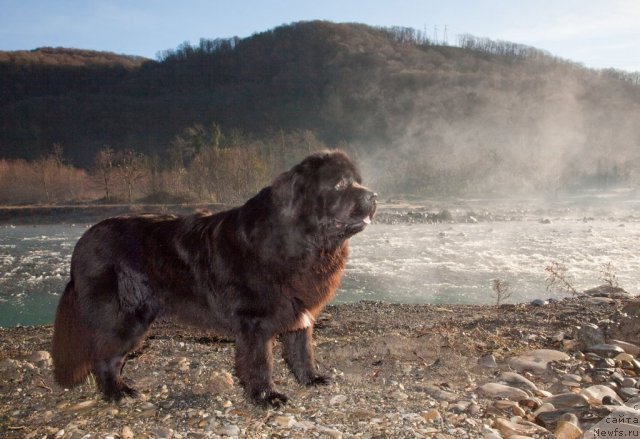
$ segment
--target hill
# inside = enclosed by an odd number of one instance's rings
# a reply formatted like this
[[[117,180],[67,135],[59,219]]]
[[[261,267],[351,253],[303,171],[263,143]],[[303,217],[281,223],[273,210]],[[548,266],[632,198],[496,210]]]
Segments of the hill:
[[[381,29],[358,24],[338,24],[327,22],[303,22],[283,26],[242,39],[208,40],[164,52],[156,61],[111,54],[63,49],[39,49],[33,52],[0,52],[0,73],[3,79],[0,94],[0,157],[36,158],[50,151],[54,143],[61,144],[71,162],[84,167],[92,166],[97,151],[107,145],[117,150],[129,148],[166,158],[169,145],[190,126],[219,124],[223,133],[242,132],[246,137],[263,139],[280,131],[309,130],[327,145],[348,144],[380,186],[389,192],[434,192],[444,195],[467,192],[572,188],[579,184],[602,185],[636,181],[640,158],[640,88],[636,76],[613,71],[593,71],[528,47],[464,36],[459,47],[435,45],[408,28]]]

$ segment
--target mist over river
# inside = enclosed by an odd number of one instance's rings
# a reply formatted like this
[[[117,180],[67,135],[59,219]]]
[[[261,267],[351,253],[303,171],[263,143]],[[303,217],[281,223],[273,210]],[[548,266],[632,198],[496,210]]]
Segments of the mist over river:
[[[576,289],[581,290],[601,284],[599,268],[610,261],[621,286],[633,294],[640,292],[640,260],[638,253],[640,234],[640,221],[637,217],[587,219],[577,214],[551,218],[551,223],[542,223],[539,218],[529,217],[506,221],[440,224],[373,224],[360,234],[351,239],[350,258],[342,283],[334,302],[353,302],[363,300],[379,300],[404,303],[495,303],[490,280],[499,278],[508,282],[512,295],[508,302],[527,302],[535,298],[562,297],[563,293],[546,290],[546,265],[553,261],[563,262]],[[68,280],[69,261],[75,243],[88,225],[1,226],[0,231],[0,326],[47,324],[52,322],[59,296]]]

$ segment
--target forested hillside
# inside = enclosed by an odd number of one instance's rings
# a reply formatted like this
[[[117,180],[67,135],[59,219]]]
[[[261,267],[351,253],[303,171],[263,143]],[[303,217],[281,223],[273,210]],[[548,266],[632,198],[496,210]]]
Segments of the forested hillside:
[[[55,144],[67,163],[95,171],[100,151],[144,153],[157,177],[170,168],[183,176],[184,184],[197,197],[221,198],[193,179],[215,178],[205,171],[210,163],[253,160],[257,186],[302,153],[320,146],[341,146],[359,157],[371,182],[383,193],[410,193],[447,196],[465,194],[564,190],[583,185],[602,187],[614,184],[636,184],[640,178],[640,76],[613,71],[593,71],[526,46],[462,36],[458,47],[435,45],[413,30],[401,28],[381,29],[363,25],[322,22],[303,22],[276,28],[244,39],[207,40],[163,52],[156,60],[68,49],[40,49],[29,52],[0,52],[0,158],[33,160],[51,156]]]

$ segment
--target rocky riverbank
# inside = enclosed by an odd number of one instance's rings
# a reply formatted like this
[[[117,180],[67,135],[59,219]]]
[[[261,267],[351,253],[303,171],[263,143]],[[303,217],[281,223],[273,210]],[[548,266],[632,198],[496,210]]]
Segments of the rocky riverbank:
[[[639,362],[640,302],[626,294],[607,290],[535,306],[529,304],[494,306],[446,305],[394,305],[375,302],[330,306],[318,321],[316,332],[317,358],[321,371],[333,379],[328,387],[302,388],[286,370],[276,344],[274,375],[278,388],[287,393],[291,402],[281,409],[258,409],[247,400],[233,372],[233,343],[218,336],[164,322],[156,323],[143,347],[127,362],[124,372],[142,395],[115,405],[99,400],[93,380],[69,391],[53,383],[49,353],[52,327],[0,328],[0,436],[6,438],[198,438],[239,437],[348,438],[419,437],[454,438],[473,437],[496,438],[576,438],[611,428],[636,428],[640,418]]]

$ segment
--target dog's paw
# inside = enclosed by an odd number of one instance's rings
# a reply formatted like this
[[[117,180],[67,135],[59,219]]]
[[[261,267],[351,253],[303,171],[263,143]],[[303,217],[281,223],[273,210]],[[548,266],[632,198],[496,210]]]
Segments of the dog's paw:
[[[330,384],[331,383],[331,379],[327,376],[323,375],[317,375],[313,377],[305,384],[308,386],[325,386]]]
[[[273,390],[264,390],[256,393],[252,395],[252,399],[253,399],[255,403],[265,408],[270,406],[276,408],[284,406],[288,401],[288,397],[281,393],[277,392]]]

